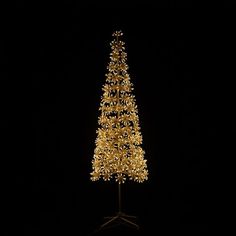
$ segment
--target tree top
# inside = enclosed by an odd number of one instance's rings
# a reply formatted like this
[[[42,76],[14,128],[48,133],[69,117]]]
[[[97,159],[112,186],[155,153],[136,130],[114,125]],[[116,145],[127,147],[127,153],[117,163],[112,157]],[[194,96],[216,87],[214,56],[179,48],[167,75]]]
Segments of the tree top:
[[[117,37],[124,35],[123,34],[121,30],[119,31],[115,31],[112,35],[112,36]]]

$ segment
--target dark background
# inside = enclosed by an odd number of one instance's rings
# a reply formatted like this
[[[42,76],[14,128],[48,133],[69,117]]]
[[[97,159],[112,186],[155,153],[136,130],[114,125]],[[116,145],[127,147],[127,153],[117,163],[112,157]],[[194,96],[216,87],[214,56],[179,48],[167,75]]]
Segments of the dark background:
[[[132,80],[139,110],[140,122],[149,173],[149,180],[142,184],[127,182],[123,187],[122,197],[124,211],[137,216],[141,228],[139,232],[129,229],[122,229],[122,233],[127,232],[131,235],[166,235],[173,234],[200,235],[208,232],[211,183],[208,178],[209,158],[215,145],[214,141],[217,131],[214,117],[216,93],[210,74],[211,63],[210,56],[213,43],[211,39],[212,21],[201,21],[203,16],[191,13],[191,2],[182,3],[164,2],[155,8],[151,5],[121,5],[107,6],[88,4],[82,7],[79,2],[66,2],[61,5],[28,5],[23,0],[8,8],[1,43],[1,63],[2,67],[1,86],[2,113],[1,120],[3,176],[2,180],[4,227],[4,235],[90,235],[103,221],[103,216],[115,214],[117,207],[117,184],[110,182],[90,182],[91,163],[95,143],[100,98],[105,80],[106,67],[109,61],[111,35],[114,30],[123,30],[128,58],[129,72]],[[111,229],[107,234],[113,235],[120,229]],[[106,231],[99,233],[106,235]]]

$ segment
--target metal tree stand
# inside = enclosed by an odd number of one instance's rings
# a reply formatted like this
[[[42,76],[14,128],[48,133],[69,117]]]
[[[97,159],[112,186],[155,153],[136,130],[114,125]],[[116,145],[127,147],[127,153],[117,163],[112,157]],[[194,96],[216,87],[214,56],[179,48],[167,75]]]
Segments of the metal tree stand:
[[[116,215],[111,217],[104,217],[107,221],[103,224],[100,226],[99,230],[101,230],[105,228],[114,226],[122,224],[124,224],[131,227],[138,229],[139,229],[139,226],[135,223],[131,221],[131,219],[135,219],[138,217],[134,216],[128,215],[122,212],[121,209],[121,183],[119,183],[118,186],[118,211]]]

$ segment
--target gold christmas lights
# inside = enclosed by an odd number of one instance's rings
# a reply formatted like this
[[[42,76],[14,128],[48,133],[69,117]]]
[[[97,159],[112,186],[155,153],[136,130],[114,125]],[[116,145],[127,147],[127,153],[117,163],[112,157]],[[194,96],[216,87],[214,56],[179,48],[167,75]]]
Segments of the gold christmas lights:
[[[148,174],[146,162],[144,158],[144,151],[141,146],[142,142],[142,136],[140,130],[138,112],[135,97],[132,93],[133,85],[130,81],[130,77],[127,71],[129,66],[126,64],[127,56],[125,52],[124,42],[119,39],[124,34],[120,31],[115,31],[112,36],[116,38],[110,43],[111,47],[110,60],[108,67],[107,66],[108,72],[106,75],[106,81],[103,87],[103,94],[101,98],[100,109],[100,116],[98,121],[99,127],[97,131],[96,145],[92,162],[92,167],[91,180],[95,181],[101,178],[106,181],[111,180],[113,177],[119,184],[123,183],[128,179],[139,182],[142,182],[148,179]]]

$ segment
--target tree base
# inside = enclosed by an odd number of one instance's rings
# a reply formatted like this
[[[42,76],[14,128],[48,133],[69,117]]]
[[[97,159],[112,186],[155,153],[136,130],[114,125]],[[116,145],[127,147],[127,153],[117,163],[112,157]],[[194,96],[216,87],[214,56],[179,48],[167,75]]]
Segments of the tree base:
[[[134,228],[138,230],[139,229],[139,225],[133,222],[131,219],[135,219],[138,217],[134,216],[128,215],[122,212],[118,212],[115,216],[111,217],[104,217],[107,221],[100,226],[99,230],[101,230],[107,228],[114,227],[121,224]]]

